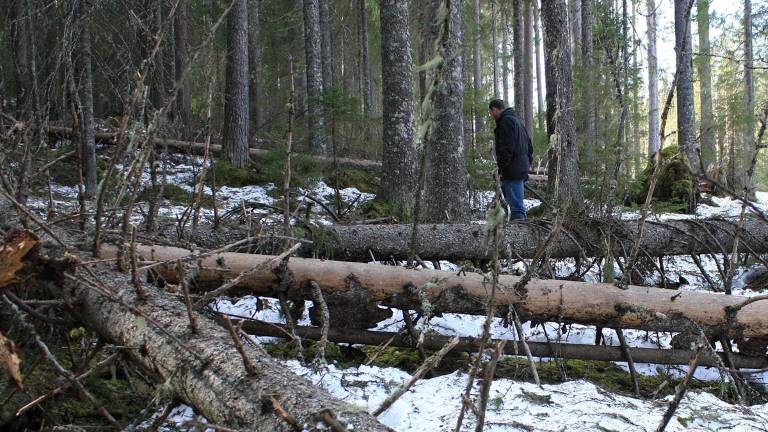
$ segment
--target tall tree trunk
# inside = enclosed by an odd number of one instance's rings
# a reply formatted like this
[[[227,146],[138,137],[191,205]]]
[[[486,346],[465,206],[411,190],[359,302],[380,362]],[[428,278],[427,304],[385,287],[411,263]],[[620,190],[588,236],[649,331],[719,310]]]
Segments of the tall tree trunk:
[[[423,124],[430,124],[423,139],[426,164],[426,181],[423,200],[424,221],[433,222],[464,222],[469,220],[469,208],[463,133],[463,107],[464,85],[462,70],[463,20],[463,10],[461,2],[453,0],[441,0],[441,9],[437,16],[441,17],[440,28],[440,36],[436,45],[441,62],[437,65],[430,91],[430,108],[424,110],[425,119]]]
[[[326,92],[334,87],[334,64],[332,31],[333,27],[333,18],[330,9],[330,0],[320,0],[320,17],[321,39],[323,88]],[[327,138],[328,140],[327,149],[328,154],[334,154],[335,130],[335,126],[326,106],[325,118],[327,122],[328,130]]]
[[[641,162],[642,152],[640,140],[640,101],[639,90],[640,74],[638,62],[639,39],[633,36],[630,37],[632,44],[632,57],[631,78],[632,86],[631,90],[632,96],[630,103],[632,108],[631,119],[632,132],[631,135],[633,146],[634,174],[636,178],[642,172]],[[633,0],[631,4],[632,8],[631,24],[633,29],[636,29],[637,19],[637,2]]]
[[[531,4],[533,0],[525,0],[523,14],[524,12],[524,65],[525,69],[524,74],[524,109],[525,113],[523,119],[528,132],[529,136],[533,136],[534,126],[533,103],[533,86],[534,82],[533,75],[533,57],[534,53],[533,42],[533,21],[532,17],[533,9]]]
[[[28,11],[26,7],[26,0],[14,0],[13,4],[12,25],[13,59],[13,66],[16,96],[16,118],[26,119],[31,111],[32,85],[32,78],[30,74],[30,59],[29,32],[28,19],[25,18]]]
[[[568,0],[568,24],[569,22],[568,31],[570,32],[571,50],[571,64],[578,64],[578,56],[581,50],[581,41],[582,33],[581,10],[580,12],[581,4],[581,0]]]
[[[408,215],[413,209],[415,193],[418,185],[416,164],[417,152],[415,137],[415,121],[408,2],[399,0],[380,0],[380,9],[382,52],[383,106],[383,147],[382,176],[379,198],[388,203],[402,216]]]
[[[304,30],[306,62],[306,74],[307,104],[309,148],[312,153],[319,155],[328,155],[326,124],[323,112],[322,97],[323,84],[322,73],[322,53],[320,23],[320,10],[318,0],[303,0]]]
[[[96,192],[97,184],[97,168],[96,163],[93,94],[93,87],[91,57],[91,14],[92,6],[89,0],[82,0],[79,5],[80,18],[79,23],[80,31],[77,55],[78,89],[81,110],[80,117],[81,123],[80,128],[80,154],[82,166],[84,183],[86,194],[91,195]]]
[[[548,129],[553,132],[550,136],[548,191],[550,202],[555,203],[558,208],[568,208],[572,211],[579,211],[583,206],[580,178],[578,166],[579,155],[576,141],[572,100],[573,90],[569,34],[562,30],[568,27],[565,0],[547,0],[542,3],[541,13],[543,22],[545,49],[549,54],[549,62],[551,69],[546,80],[552,82],[553,102],[552,112],[548,112]],[[554,119],[554,127],[549,126]]]
[[[715,140],[715,126],[713,116],[712,87],[711,80],[711,51],[709,37],[709,6],[710,0],[697,0],[697,19],[699,46],[697,60],[700,90],[700,136],[702,163],[708,171],[716,161],[717,152]]]
[[[744,191],[750,199],[755,199],[755,175],[747,176],[746,173],[750,170],[750,166],[755,150],[755,123],[754,119],[755,105],[754,99],[755,93],[753,71],[754,61],[753,46],[752,15],[751,0],[744,0],[744,36],[745,56],[744,75],[745,91],[744,95],[743,128],[741,139],[741,148],[737,157],[740,163],[740,170],[743,174],[744,178]]]
[[[151,70],[151,104],[156,111],[163,106],[166,94],[164,50],[164,44],[161,43],[154,60]],[[149,4],[147,5],[150,15],[149,33],[146,43],[147,52],[149,52],[155,44],[155,37],[162,35],[163,24],[162,5],[164,0],[149,0]],[[146,119],[150,119],[150,112],[145,112]]]
[[[189,66],[188,47],[188,0],[179,0],[176,13],[174,17],[174,51],[175,79],[179,84],[179,88],[176,97],[176,108],[182,132],[182,139],[190,139],[192,136],[191,130],[192,124],[191,101],[190,84],[188,77],[182,80],[185,72]]]
[[[505,103],[509,104],[509,69],[510,57],[509,34],[509,15],[506,1],[502,7],[502,85],[503,87],[502,92]]]
[[[473,48],[474,46],[474,62],[473,75],[474,105],[473,109],[474,115],[474,122],[475,142],[484,126],[484,118],[485,112],[481,111],[479,107],[483,105],[482,63],[481,54],[481,25],[480,0],[474,0],[474,24],[475,22]]]
[[[593,161],[597,143],[597,128],[594,74],[592,73],[594,65],[594,43],[593,32],[595,19],[593,5],[593,0],[582,0],[581,8],[582,20],[582,60],[583,74],[585,93],[585,113],[586,125],[585,123],[586,141],[585,146],[587,160]]]
[[[260,19],[260,14],[261,0],[250,0],[249,8],[248,27],[249,63],[250,80],[249,84],[250,94],[250,106],[252,110],[252,135],[256,137],[265,120],[264,109],[265,100],[264,97],[264,87],[262,53],[262,48],[260,38],[260,32],[261,28]]]
[[[369,32],[368,27],[369,15],[367,5],[365,1],[359,1],[360,22],[361,38],[360,42],[361,46],[361,59],[364,113],[367,115],[373,115],[373,97],[372,74],[372,70],[370,58],[369,41]]]
[[[237,167],[246,167],[249,161],[249,101],[248,46],[248,4],[247,0],[235,0],[228,18],[229,22],[227,48],[227,68],[225,89],[223,145],[226,160]]]
[[[495,99],[500,97],[499,86],[498,59],[498,45],[497,34],[498,8],[495,0],[491,0],[492,12],[492,50],[493,72],[493,98]]]
[[[675,20],[675,41],[677,78],[676,89],[677,102],[678,144],[685,157],[690,168],[695,173],[699,172],[699,160],[696,150],[696,136],[694,104],[693,74],[690,23],[690,0],[675,0],[674,6]],[[690,208],[696,203],[692,201]]]
[[[656,48],[656,0],[646,0],[647,12],[647,37],[648,42],[647,47],[648,69],[648,156],[650,159],[660,148],[659,102],[658,75],[658,62]]]
[[[524,37],[523,0],[513,0],[513,49],[514,65],[513,63],[514,73],[513,77],[514,85],[514,109],[518,118],[525,119],[525,85],[524,81],[525,77],[524,70],[525,70],[524,59],[525,43],[523,39]]]
[[[534,27],[535,61],[537,97],[537,109],[538,127],[543,130],[545,127],[544,119],[545,107],[544,100],[543,73],[541,65],[541,45],[542,41],[540,29],[540,10],[538,4],[538,0],[534,0],[533,4],[534,8],[533,12],[534,16]]]

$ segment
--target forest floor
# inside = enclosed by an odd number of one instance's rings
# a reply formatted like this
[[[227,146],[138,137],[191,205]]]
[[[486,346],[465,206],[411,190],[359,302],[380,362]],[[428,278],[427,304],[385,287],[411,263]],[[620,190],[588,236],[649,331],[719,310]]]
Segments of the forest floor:
[[[540,387],[531,382],[527,364],[522,357],[505,356],[491,388],[485,431],[648,431],[656,428],[672,396],[675,382],[686,373],[688,367],[638,364],[644,398],[631,396],[626,363],[615,363],[539,358],[537,362],[544,384]],[[364,357],[355,359],[348,354],[329,355],[329,364],[315,369],[301,365],[278,338],[254,337],[254,341],[264,344],[293,370],[345,401],[366,410],[374,410],[396,386],[408,379],[420,360],[414,350],[389,348],[368,366],[369,351],[356,349]],[[687,394],[667,430],[718,430],[741,431],[768,430],[768,403],[746,406],[732,403],[728,374],[715,368],[700,367],[696,372],[692,391]],[[466,357],[446,359],[454,368],[443,366],[435,377],[422,379],[378,419],[398,431],[446,431],[454,429],[467,379]],[[281,223],[281,199],[274,182],[256,185],[222,186],[216,192],[219,214],[227,216],[249,214],[267,223]],[[200,158],[186,156],[166,165],[165,182],[182,192],[180,197],[170,195],[160,210],[161,219],[173,223],[185,212],[200,168]],[[272,322],[284,322],[277,302],[253,297],[225,298],[214,300],[210,307],[218,312]],[[535,341],[560,341],[572,343],[594,343],[597,331],[593,326],[546,324],[533,326],[526,322],[524,329],[526,338]],[[445,314],[417,324],[422,331],[433,331],[444,335],[481,336],[484,317],[458,314]],[[664,267],[667,279],[680,282],[680,289],[712,291],[691,257],[665,257]],[[711,197],[711,205],[702,204],[695,215],[655,214],[650,217],[661,220],[715,217],[738,218],[742,204],[729,198]],[[751,282],[765,270],[761,265],[748,263],[739,268],[734,283],[734,294],[752,296],[768,293],[768,286],[750,286]],[[303,203],[311,196],[333,207],[337,204],[336,191],[322,180],[303,182],[293,195],[296,202]],[[670,347],[673,334],[625,329],[628,345],[635,347]],[[77,187],[52,183],[51,191],[57,213],[77,210]],[[373,191],[348,187],[338,190],[343,206],[351,210],[359,208],[374,197]],[[185,421],[195,416],[192,408],[182,404],[177,406],[160,430],[180,430]],[[768,388],[768,372],[745,373],[759,400]],[[396,312],[393,317],[378,324],[376,330],[399,331],[403,324],[402,312]],[[492,326],[493,338],[515,339],[515,332],[497,319]],[[493,193],[475,193],[473,214],[481,216]],[[719,283],[716,261],[723,256],[702,256],[702,267]],[[557,276],[566,276],[575,270],[574,260],[556,260],[554,267]],[[46,196],[30,199],[30,207],[44,215],[49,202]],[[313,206],[314,223],[332,223],[321,207]],[[606,345],[619,345],[613,329],[602,330]],[[768,193],[758,193],[757,207],[768,210]],[[599,268],[593,268],[585,276],[585,281],[597,281],[601,276]],[[618,216],[627,219],[637,219],[637,210],[626,209]],[[210,221],[215,213],[210,205],[202,211],[203,220]],[[474,417],[468,416],[461,430],[474,430]],[[443,270],[459,270],[456,264],[444,261],[439,264]],[[654,398],[650,397],[665,380],[671,382]],[[504,266],[506,272],[520,271],[520,264]],[[477,380],[473,389],[473,398],[478,396],[482,382]],[[659,276],[649,276],[645,283],[651,285],[659,282]],[[535,200],[525,200],[529,209],[540,203]],[[299,324],[310,324],[306,311]],[[142,210],[134,215],[137,222],[143,221]],[[617,266],[613,272],[620,277],[621,271]],[[213,195],[208,187],[205,195]]]

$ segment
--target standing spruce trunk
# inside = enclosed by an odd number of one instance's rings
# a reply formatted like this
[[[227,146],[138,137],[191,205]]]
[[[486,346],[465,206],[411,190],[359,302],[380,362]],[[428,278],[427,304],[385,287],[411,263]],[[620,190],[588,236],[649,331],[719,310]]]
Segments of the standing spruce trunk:
[[[370,58],[369,41],[369,31],[368,27],[369,15],[367,6],[365,1],[359,1],[359,14],[361,57],[361,66],[362,78],[361,82],[363,86],[363,105],[364,113],[369,116],[373,114],[373,97],[372,74],[372,70]]]
[[[583,203],[578,165],[579,156],[575,133],[572,95],[573,91],[569,34],[562,30],[568,27],[565,0],[543,1],[541,10],[544,32],[545,49],[549,54],[548,86],[551,80],[553,90],[551,112],[548,111],[548,128],[552,133],[549,138],[550,143],[548,180],[547,191],[551,201],[559,208],[570,208],[570,211],[577,212],[583,207]],[[560,181],[556,188],[556,180]],[[548,88],[548,100],[550,96]],[[554,120],[554,125],[550,125]]]
[[[493,73],[493,98],[495,99],[500,97],[499,86],[498,53],[498,42],[497,33],[498,23],[497,25],[498,17],[498,8],[495,0],[491,0],[492,14],[492,59],[493,65],[492,69]],[[481,106],[478,108],[482,108],[482,104]],[[481,110],[482,113],[485,110]]]
[[[328,92],[334,87],[333,48],[333,40],[332,35],[333,21],[330,9],[330,0],[320,0],[320,18],[321,40],[322,64],[323,86],[324,92]],[[325,116],[328,130],[327,137],[327,152],[332,155],[334,154],[335,128],[329,107],[323,107],[326,109]]]
[[[509,64],[510,60],[509,27],[509,16],[507,3],[503,3],[502,6],[502,57],[502,85],[503,87],[502,92],[505,103],[509,104],[509,93],[508,89],[509,85]]]
[[[524,40],[523,0],[513,0],[513,56],[514,60],[513,69],[514,93],[513,91],[514,103],[514,109],[518,118],[525,119],[525,85],[524,81],[525,77],[524,72],[525,68],[524,63],[524,49],[525,45]]]
[[[264,106],[265,102],[264,97],[262,58],[262,51],[260,39],[260,30],[259,11],[261,0],[250,0],[248,22],[249,69],[250,75],[249,87],[250,91],[250,105],[253,117],[251,123],[253,136],[256,138],[260,128],[264,122]]]
[[[658,73],[656,45],[656,0],[646,0],[647,18],[647,30],[648,86],[648,157],[651,158],[660,148],[659,102]]]
[[[568,17],[569,29],[571,40],[571,64],[578,64],[578,56],[580,53],[581,47],[582,27],[581,16],[581,0],[568,0]]]
[[[31,113],[32,99],[32,77],[30,73],[31,52],[28,19],[26,19],[27,10],[26,5],[27,0],[13,0],[13,11],[11,15],[11,29],[13,53],[13,72],[15,84],[16,110],[16,117],[20,119],[25,119]]]
[[[484,126],[484,118],[485,112],[480,109],[484,102],[483,94],[482,71],[481,46],[481,23],[480,0],[474,0],[474,24],[475,22],[473,46],[474,48],[473,58],[474,62],[473,75],[473,81],[474,105],[473,109],[474,115],[474,134],[476,142]]]
[[[80,116],[81,125],[80,136],[80,155],[82,163],[82,172],[86,195],[92,195],[96,192],[97,184],[97,172],[95,142],[92,69],[91,60],[91,11],[92,6],[90,0],[84,0],[79,4],[80,24],[80,31],[77,54],[78,90],[81,111]]]
[[[711,50],[709,36],[709,8],[710,0],[697,0],[697,19],[699,46],[697,60],[697,65],[700,89],[700,133],[701,155],[704,168],[708,171],[716,164],[717,154],[713,109],[711,75]]]
[[[543,78],[543,73],[540,60],[541,56],[541,43],[540,20],[540,11],[538,5],[538,1],[534,0],[533,6],[534,24],[535,63],[537,91],[537,111],[536,113],[539,129],[545,129],[544,114],[545,112]]]
[[[592,72],[594,65],[594,45],[593,32],[595,19],[593,5],[593,0],[582,0],[581,8],[582,32],[582,42],[581,40],[583,74],[585,93],[585,123],[586,140],[585,145],[587,161],[595,161],[594,156],[597,144],[597,121],[594,82],[594,76]]]
[[[310,152],[317,155],[328,156],[326,125],[322,102],[323,81],[322,76],[322,51],[320,25],[320,9],[318,0],[303,0],[304,33],[306,61],[307,117],[307,122],[309,145]]]
[[[416,167],[417,153],[415,138],[415,120],[411,53],[408,2],[400,0],[380,0],[380,9],[382,56],[383,118],[383,156],[381,185],[378,198],[391,205],[396,214],[407,216],[413,210],[415,193],[417,189],[417,171]]]
[[[164,49],[165,44],[161,43],[152,65],[150,74],[151,80],[151,102],[153,110],[158,110],[163,106],[166,93]],[[155,44],[155,38],[162,34],[163,24],[162,5],[164,0],[149,0],[147,7],[150,18],[149,32],[146,41],[147,54]],[[150,110],[145,110],[145,121],[148,123],[151,119],[151,114]]]
[[[178,91],[176,95],[176,109],[177,117],[181,127],[181,131],[182,139],[188,140],[192,138],[191,128],[192,124],[190,83],[188,78],[184,78],[185,71],[189,67],[188,44],[188,4],[187,0],[179,0],[176,13],[174,17],[174,57],[175,73],[174,77],[178,84]]]
[[[755,91],[753,71],[754,63],[753,45],[752,16],[751,0],[744,0],[744,42],[745,50],[744,83],[745,87],[741,139],[741,147],[736,157],[739,164],[737,171],[743,179],[743,189],[749,199],[755,199],[755,179],[754,174],[749,177],[747,176],[754,153],[757,149],[755,147],[755,123],[754,119],[755,105]]]
[[[523,11],[524,17],[524,59],[523,63],[525,68],[524,73],[524,109],[525,113],[523,119],[528,132],[529,136],[533,137],[534,133],[533,96],[533,57],[534,53],[533,46],[533,37],[532,0],[525,0]]]
[[[694,173],[699,173],[699,160],[696,150],[696,135],[694,105],[693,73],[690,22],[690,0],[675,0],[674,4],[675,24],[675,41],[677,78],[676,89],[677,103],[678,143],[680,150],[686,158],[687,164]],[[691,191],[689,210],[693,210],[695,206],[695,193]]]
[[[463,132],[463,107],[464,84],[462,68],[463,22],[463,10],[460,2],[453,0],[441,0],[437,16],[443,18],[439,25],[439,37],[436,46],[438,52],[432,57],[439,56],[442,60],[436,67],[429,92],[429,108],[424,110],[424,123],[429,125],[423,138],[426,166],[426,181],[423,199],[423,221],[439,223],[450,222],[467,222],[470,217]]]
[[[227,65],[225,92],[224,115],[223,148],[226,160],[236,167],[246,167],[249,162],[249,94],[248,71],[248,4],[247,0],[236,0],[229,14]]]

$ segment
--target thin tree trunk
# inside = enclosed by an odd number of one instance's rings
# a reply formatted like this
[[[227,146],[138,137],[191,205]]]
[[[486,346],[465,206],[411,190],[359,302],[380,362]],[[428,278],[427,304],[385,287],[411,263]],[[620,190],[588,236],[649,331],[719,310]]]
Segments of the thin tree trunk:
[[[474,63],[473,73],[474,107],[474,123],[475,141],[482,130],[484,126],[484,117],[485,113],[481,111],[479,107],[483,105],[482,61],[481,56],[481,25],[480,0],[474,0],[474,39],[473,43],[474,51],[473,57]]]
[[[524,59],[525,43],[523,39],[525,30],[524,26],[523,9],[523,0],[513,0],[513,52],[514,62],[513,67],[514,95],[514,109],[518,118],[525,119],[525,65]]]
[[[12,25],[13,59],[13,66],[16,96],[16,118],[25,119],[31,111],[32,101],[32,77],[30,74],[30,62],[29,29],[27,16],[30,12],[26,5],[27,0],[14,0],[13,4]]]
[[[372,70],[371,66],[369,44],[369,34],[368,25],[369,15],[367,6],[365,1],[359,1],[361,38],[360,42],[361,46],[361,59],[363,94],[363,101],[364,113],[367,115],[372,115],[374,109],[373,102]]]
[[[79,83],[78,90],[81,111],[80,116],[81,120],[80,129],[80,155],[82,163],[82,172],[86,194],[91,195],[95,193],[97,186],[97,173],[95,143],[92,70],[91,61],[91,5],[89,0],[85,0],[80,3],[80,20],[79,24],[81,29],[79,37],[77,61],[78,79]]]
[[[227,160],[236,167],[246,167],[249,162],[249,95],[248,52],[248,0],[236,0],[229,15],[227,66],[226,82],[225,86],[223,148]]]
[[[711,75],[711,51],[709,37],[709,6],[710,0],[697,0],[697,20],[699,45],[697,61],[700,90],[700,139],[702,160],[704,168],[708,171],[716,163],[717,155],[714,118],[713,120],[713,109]]]
[[[503,90],[502,88],[503,99],[507,105],[510,103],[509,96],[509,69],[510,57],[509,34],[509,12],[508,3],[504,2],[502,5],[502,18],[503,16],[502,25],[502,80]]]
[[[424,222],[465,222],[469,220],[469,207],[463,132],[463,108],[464,86],[462,67],[462,46],[464,41],[463,26],[463,10],[460,2],[444,0],[441,7],[440,37],[436,46],[442,61],[438,64],[430,91],[430,108],[424,113],[425,119],[431,126],[427,129],[423,140],[426,160],[426,183],[424,192]]]
[[[575,133],[572,96],[573,92],[570,49],[568,33],[561,30],[567,28],[565,0],[549,0],[542,3],[542,17],[544,32],[545,50],[549,52],[549,61],[551,70],[548,74],[548,82],[552,81],[553,91],[553,111],[548,113],[548,129],[553,132],[550,136],[549,173],[547,190],[551,202],[555,202],[559,208],[570,208],[574,211],[579,211],[583,206],[580,175],[578,165],[579,155]],[[555,117],[554,128],[549,126]]]
[[[582,25],[581,18],[581,0],[568,0],[568,18],[571,46],[571,64],[578,64],[578,56],[581,50]]]
[[[597,144],[597,126],[595,97],[594,74],[592,73],[594,65],[594,47],[593,38],[594,18],[593,0],[582,0],[581,8],[582,20],[582,61],[585,96],[586,138],[585,147],[587,160],[594,161],[594,156]]]
[[[745,94],[744,92],[743,133],[741,139],[742,147],[737,158],[740,162],[739,171],[743,170],[741,175],[744,176],[744,189],[747,196],[751,199],[755,199],[755,176],[746,176],[746,173],[749,169],[754,152],[756,151],[754,143],[755,135],[755,119],[754,121],[755,104],[754,100],[755,96],[754,76],[753,71],[754,61],[753,46],[752,15],[751,0],[744,0],[744,37],[745,55],[744,76]]]
[[[415,119],[408,2],[399,0],[380,0],[380,9],[382,49],[383,123],[383,153],[381,186],[378,198],[391,204],[396,213],[405,216],[412,212],[417,184],[417,151],[415,137]]]
[[[248,31],[249,59],[249,64],[250,80],[249,84],[250,94],[250,105],[252,112],[252,136],[257,137],[265,120],[264,78],[263,73],[262,48],[260,38],[261,25],[260,22],[260,14],[261,0],[250,0],[249,4]]]
[[[533,72],[533,60],[534,52],[533,43],[534,39],[533,34],[533,21],[532,12],[533,14],[532,0],[525,0],[523,14],[524,12],[524,65],[525,69],[524,74],[524,123],[528,131],[529,136],[533,137],[534,127],[533,98],[533,87],[534,83]]]
[[[537,116],[539,129],[544,130],[545,126],[544,119],[545,110],[544,97],[544,87],[542,83],[543,79],[543,73],[541,65],[541,41],[542,41],[540,29],[540,10],[538,4],[538,0],[533,0],[534,2],[533,6],[534,22],[535,65],[536,75],[537,101]]]
[[[675,22],[675,42],[677,79],[676,86],[677,116],[678,130],[677,135],[679,148],[686,158],[686,162],[692,171],[696,173],[700,170],[699,160],[696,150],[696,136],[694,102],[693,75],[690,23],[690,7],[692,0],[675,0],[674,4]],[[689,210],[695,207],[693,190],[690,200]]]
[[[656,46],[656,0],[646,0],[647,12],[647,29],[648,86],[648,157],[651,158],[660,148],[659,103],[658,72]]]
[[[495,99],[500,97],[499,86],[498,53],[497,29],[498,25],[497,23],[499,14],[497,5],[495,0],[491,0],[492,12],[492,50],[493,72],[493,98]]]
[[[318,0],[303,0],[304,28],[306,63],[306,71],[307,81],[306,85],[307,107],[307,122],[310,153],[327,156],[329,152],[327,141],[326,120],[323,112],[322,95],[323,86],[322,71],[322,51],[320,21],[320,9]]]
[[[176,13],[174,17],[174,49],[175,79],[177,82],[182,80],[185,70],[189,67],[188,44],[188,0],[179,0]],[[191,130],[192,124],[191,101],[190,83],[188,77],[179,83],[178,91],[176,97],[176,108],[182,132],[182,139],[191,139],[192,135]]]
[[[151,70],[152,83],[151,90],[151,100],[152,106],[155,110],[159,110],[163,105],[166,94],[164,50],[164,44],[161,44],[157,51]],[[148,38],[146,42],[148,53],[155,42],[155,37],[161,34],[163,26],[163,21],[162,8],[163,0],[148,0],[151,2],[147,6],[150,13],[150,21]],[[145,114],[146,121],[149,122],[151,113],[148,110]]]
[[[322,63],[323,71],[323,88],[326,92],[334,88],[333,45],[332,31],[333,29],[333,17],[330,10],[330,0],[320,0],[320,25],[322,34],[321,37]],[[327,106],[326,109],[325,117],[328,124],[328,133],[327,137],[328,141],[328,154],[335,155],[334,141],[335,143],[335,127]]]

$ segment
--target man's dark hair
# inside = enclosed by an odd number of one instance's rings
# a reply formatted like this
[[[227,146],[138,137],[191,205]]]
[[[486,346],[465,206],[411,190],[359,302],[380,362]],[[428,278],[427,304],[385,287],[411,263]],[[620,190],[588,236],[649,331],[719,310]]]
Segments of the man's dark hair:
[[[489,104],[489,108],[495,108],[500,109],[502,110],[506,108],[504,101],[500,99],[493,99]]]

